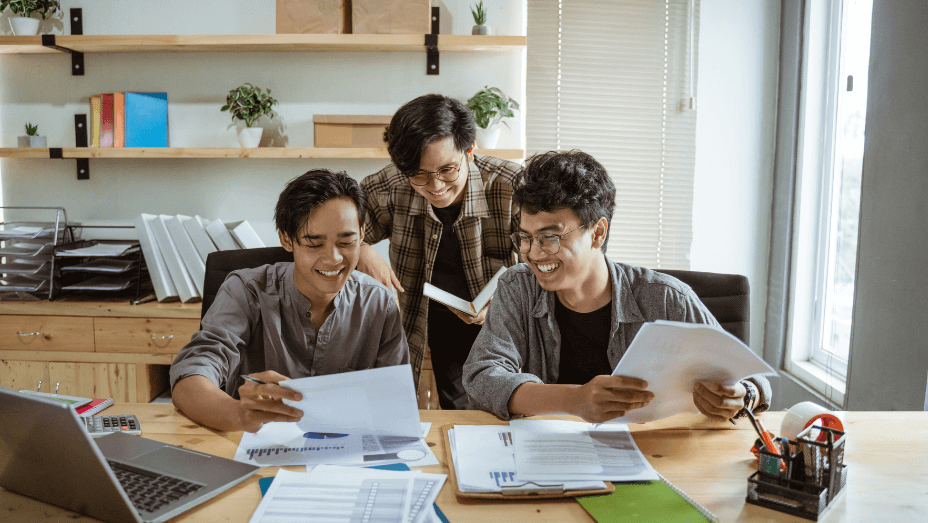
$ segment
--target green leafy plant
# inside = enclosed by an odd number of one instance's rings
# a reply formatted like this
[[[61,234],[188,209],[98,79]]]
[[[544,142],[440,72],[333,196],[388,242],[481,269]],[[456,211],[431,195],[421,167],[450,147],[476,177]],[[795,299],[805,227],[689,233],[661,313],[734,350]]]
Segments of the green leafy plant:
[[[41,15],[42,20],[46,20],[50,16],[61,11],[60,0],[0,0],[0,12],[4,11],[8,8],[16,15],[25,17],[29,17],[37,12]]]
[[[471,11],[476,25],[485,25],[487,15],[482,0],[476,4],[475,9],[471,7]]]
[[[513,109],[518,110],[520,105],[517,102],[506,95],[499,89],[495,87],[485,87],[485,89],[478,92],[467,101],[466,106],[473,114],[478,127],[485,129],[501,121],[508,127],[508,123],[502,120],[504,118],[509,118],[514,116]]]
[[[30,123],[31,122],[26,124],[26,134],[29,136],[37,136],[37,132],[38,126]]]
[[[247,127],[251,127],[253,123],[263,115],[267,115],[271,119],[272,106],[278,104],[277,100],[270,96],[270,88],[265,92],[260,88],[246,82],[241,86],[230,91],[227,97],[226,105],[222,106],[221,111],[230,111],[233,120],[238,119],[244,121]]]

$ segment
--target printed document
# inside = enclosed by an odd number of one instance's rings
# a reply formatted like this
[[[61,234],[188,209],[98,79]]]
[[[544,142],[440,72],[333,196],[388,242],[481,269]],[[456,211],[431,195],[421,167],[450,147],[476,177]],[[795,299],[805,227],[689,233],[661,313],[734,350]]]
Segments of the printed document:
[[[636,423],[653,421],[681,413],[698,412],[692,400],[692,390],[696,382],[704,380],[732,384],[745,377],[755,374],[776,375],[775,371],[741,341],[721,328],[708,325],[681,322],[660,321],[644,324],[611,375],[641,378],[648,382],[648,388],[655,396],[648,406],[630,411],[624,416],[611,421],[622,423]]]
[[[424,284],[423,293],[428,297],[446,305],[452,307],[473,317],[476,317],[493,295],[497,287],[499,277],[508,269],[503,266],[493,277],[484,288],[476,297],[473,302],[469,302],[461,298],[447,292],[429,283]]]

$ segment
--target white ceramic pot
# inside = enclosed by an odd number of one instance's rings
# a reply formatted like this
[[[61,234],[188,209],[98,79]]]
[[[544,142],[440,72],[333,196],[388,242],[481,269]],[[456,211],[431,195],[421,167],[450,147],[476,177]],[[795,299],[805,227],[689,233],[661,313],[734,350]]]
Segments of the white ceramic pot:
[[[242,127],[237,130],[239,143],[244,148],[258,148],[262,135],[264,129],[260,127]]]
[[[47,138],[44,136],[18,136],[18,146],[21,148],[47,148]]]
[[[477,128],[476,139],[478,149],[491,149],[495,148],[500,136],[500,128],[490,129]]]
[[[13,17],[9,19],[13,34],[18,36],[35,35],[39,32],[38,31],[40,20],[29,17]]]
[[[492,31],[490,27],[486,25],[474,25],[472,28],[472,35],[491,35]]]

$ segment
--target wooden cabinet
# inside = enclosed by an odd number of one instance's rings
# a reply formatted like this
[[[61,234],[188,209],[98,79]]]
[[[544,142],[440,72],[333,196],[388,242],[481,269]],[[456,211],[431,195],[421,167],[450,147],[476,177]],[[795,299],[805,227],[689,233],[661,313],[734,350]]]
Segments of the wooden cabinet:
[[[54,302],[18,302],[0,303],[0,386],[16,389],[35,389],[41,380],[41,391],[54,392],[57,383],[59,393],[87,397],[110,397],[119,402],[148,402],[168,388],[168,369],[177,353],[199,328],[200,304],[167,304],[151,303],[138,306],[129,305],[124,301],[91,301],[77,297],[66,297]]]

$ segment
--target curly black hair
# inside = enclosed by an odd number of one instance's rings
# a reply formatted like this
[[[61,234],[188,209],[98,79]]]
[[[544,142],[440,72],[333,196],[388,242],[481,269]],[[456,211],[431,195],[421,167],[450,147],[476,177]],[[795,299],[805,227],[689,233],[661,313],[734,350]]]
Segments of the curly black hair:
[[[394,115],[384,134],[384,138],[392,161],[400,172],[410,173],[419,169],[423,151],[434,142],[452,137],[456,149],[463,152],[470,148],[476,138],[476,123],[472,114],[461,101],[438,94],[429,94],[418,97],[403,105]]]
[[[366,206],[366,196],[359,183],[344,172],[333,172],[326,169],[313,169],[289,181],[279,197],[275,210],[275,222],[277,229],[285,234],[293,241],[297,241],[300,232],[305,226],[312,211],[331,199],[348,198],[355,204],[358,214],[359,225],[363,226]]]
[[[533,214],[540,212],[552,213],[565,208],[571,208],[583,225],[588,228],[600,218],[605,218],[610,224],[614,212],[616,189],[605,168],[590,155],[578,150],[572,150],[565,152],[551,151],[537,154],[529,158],[513,184],[513,199],[520,207],[522,212]],[[605,253],[609,231],[607,227],[607,234],[601,250]]]

